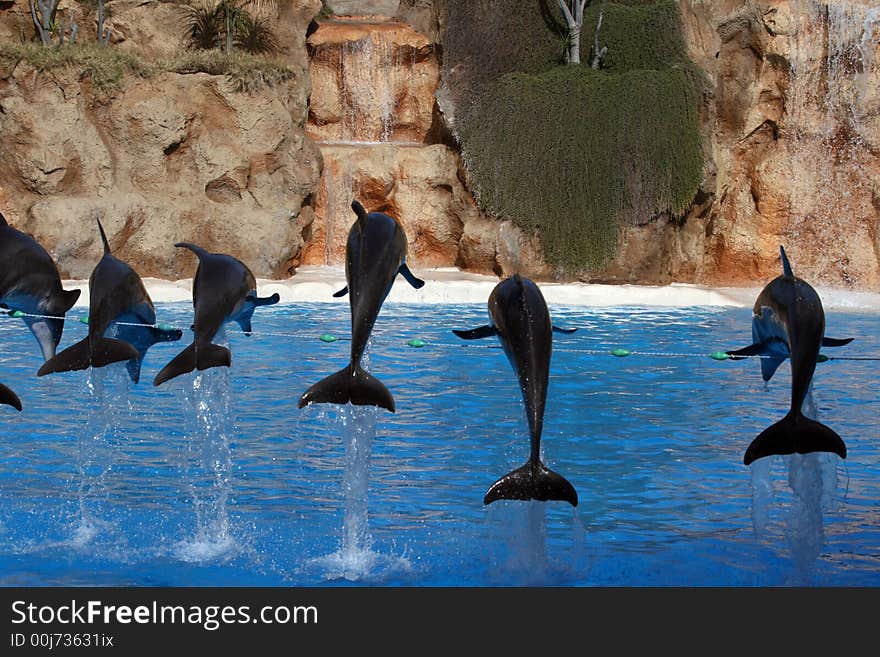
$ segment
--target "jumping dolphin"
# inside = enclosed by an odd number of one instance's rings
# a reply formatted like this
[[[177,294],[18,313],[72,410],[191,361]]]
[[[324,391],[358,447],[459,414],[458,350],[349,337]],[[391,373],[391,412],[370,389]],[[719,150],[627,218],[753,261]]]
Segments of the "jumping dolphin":
[[[10,405],[20,411],[22,410],[22,405],[20,400],[16,393],[4,384],[0,384],[0,404]]]
[[[48,252],[30,236],[25,234],[9,225],[0,213],[0,307],[10,310],[10,314],[18,311],[31,315],[39,315],[47,317],[26,317],[22,318],[39,343],[44,360],[54,357],[56,348],[61,339],[64,323],[63,317],[79,298],[80,290],[63,290],[57,267]]]
[[[154,386],[196,369],[201,370],[219,366],[231,366],[231,354],[227,348],[211,342],[225,322],[236,321],[247,335],[252,334],[251,320],[255,307],[277,303],[281,299],[277,293],[267,298],[256,297],[256,278],[246,265],[232,256],[210,252],[191,243],[176,243],[176,247],[189,249],[199,258],[193,286],[194,324],[194,341],[163,368],[154,379]]]
[[[578,499],[576,490],[565,478],[547,468],[540,458],[540,446],[552,348],[552,331],[570,333],[577,329],[564,329],[553,327],[545,300],[537,285],[529,279],[516,274],[496,285],[489,298],[488,307],[492,324],[466,331],[458,330],[453,331],[458,337],[468,340],[497,335],[510,363],[517,375],[525,404],[531,440],[531,452],[527,464],[502,477],[491,486],[484,497],[484,505],[500,499],[530,500],[563,500],[577,507]]]
[[[87,337],[46,362],[38,372],[38,376],[56,372],[83,370],[90,366],[99,367],[127,359],[126,367],[133,382],[138,383],[142,361],[148,348],[158,342],[179,340],[183,332],[176,329],[166,330],[151,326],[138,326],[120,325],[116,322],[154,325],[156,321],[155,309],[139,275],[126,263],[113,256],[103,227],[98,220],[98,227],[104,248],[104,255],[93,271],[89,282],[90,298],[89,321],[89,332]],[[116,325],[116,340],[104,335]]]
[[[748,465],[759,458],[775,454],[809,453],[819,451],[832,452],[846,459],[846,447],[842,439],[830,428],[803,415],[802,406],[811,384],[821,346],[843,346],[853,339],[824,338],[825,318],[820,298],[810,285],[794,275],[784,249],[780,247],[784,273],[770,282],[759,295],[754,306],[752,329],[754,343],[746,348],[727,352],[732,358],[762,355],[762,376],[765,381],[770,380],[781,362],[788,356],[791,360],[791,403],[789,412],[784,418],[763,431],[749,446],[744,456],[744,463]]]
[[[333,295],[339,297],[349,293],[352,333],[350,361],[342,370],[323,379],[308,389],[299,400],[299,408],[314,403],[329,403],[379,406],[394,413],[395,405],[393,397],[384,384],[364,370],[360,364],[368,340],[382,305],[399,273],[416,289],[421,288],[425,283],[413,275],[405,263],[407,244],[406,234],[392,217],[378,212],[368,213],[356,199],[351,206],[357,217],[349,232],[346,250],[346,287]]]

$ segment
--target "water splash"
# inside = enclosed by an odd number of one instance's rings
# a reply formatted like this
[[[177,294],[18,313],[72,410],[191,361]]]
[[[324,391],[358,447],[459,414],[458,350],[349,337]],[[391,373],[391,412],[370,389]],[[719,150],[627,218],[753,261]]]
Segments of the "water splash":
[[[760,459],[751,465],[752,489],[752,520],[756,538],[764,542],[775,541],[772,519],[775,511],[781,513],[782,533],[789,548],[794,568],[788,583],[795,585],[805,585],[811,583],[815,575],[815,565],[821,554],[825,543],[824,514],[836,508],[838,480],[837,475],[838,456],[831,454],[818,452],[806,454],[794,454],[782,457],[789,487],[792,494],[790,503],[786,508],[782,502],[777,505],[772,476],[773,458]],[[818,421],[818,409],[811,387],[803,403],[803,415]]]
[[[342,489],[344,501],[341,541],[339,551],[312,560],[306,564],[307,569],[318,569],[328,581],[343,579],[348,581],[381,580],[391,575],[409,571],[412,565],[404,555],[387,555],[373,550],[373,540],[369,527],[368,499],[370,462],[373,441],[375,437],[379,408],[371,406],[353,406],[349,404],[341,406],[335,418],[345,447]]]
[[[191,385],[184,385],[181,389],[186,421],[186,441],[181,453],[181,471],[195,516],[195,536],[180,542],[175,551],[177,557],[185,561],[204,561],[230,556],[237,551],[238,545],[232,533],[228,507],[232,491],[232,456],[230,443],[233,435],[233,416],[230,387],[230,367],[215,367],[192,375]],[[222,328],[213,341],[217,344],[227,346],[225,332]]]
[[[122,433],[123,418],[126,412],[131,410],[129,379],[124,363],[118,363],[102,368],[89,368],[85,374],[85,387],[87,395],[82,406],[83,416],[77,436],[76,468],[78,473],[76,498],[77,510],[76,517],[72,524],[72,534],[69,543],[73,548],[84,549],[99,537],[110,533],[113,525],[106,519],[110,516],[111,494],[108,479],[114,467]]]

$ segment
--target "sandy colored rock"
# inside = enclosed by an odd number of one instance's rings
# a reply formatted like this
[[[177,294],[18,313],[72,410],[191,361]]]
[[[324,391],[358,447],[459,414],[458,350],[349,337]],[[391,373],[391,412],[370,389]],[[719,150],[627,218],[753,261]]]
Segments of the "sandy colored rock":
[[[434,94],[439,82],[439,69],[433,45],[426,38],[405,24],[397,22],[322,21],[308,39],[312,88],[308,133],[315,140],[332,142],[349,141],[372,142],[428,142],[434,116]]]
[[[289,276],[303,245],[302,232],[314,218],[309,204],[319,179],[321,155],[301,130],[305,109],[285,84],[253,94],[235,93],[223,76],[166,74],[149,79],[132,81],[109,100],[92,98],[72,73],[45,75],[22,74],[5,87],[0,98],[0,129],[13,137],[3,141],[0,170],[22,226],[52,251],[64,276],[88,277],[100,251],[93,219],[101,217],[117,255],[137,266],[141,275],[172,279],[192,275],[193,263],[172,244],[188,240],[215,251],[232,253],[247,263],[259,277]]]

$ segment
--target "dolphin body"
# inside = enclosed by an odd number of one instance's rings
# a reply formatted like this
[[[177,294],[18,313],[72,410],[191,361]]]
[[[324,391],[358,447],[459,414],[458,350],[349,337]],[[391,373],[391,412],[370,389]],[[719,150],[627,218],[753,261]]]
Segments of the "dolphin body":
[[[227,348],[211,342],[224,323],[232,321],[237,322],[247,336],[252,333],[251,318],[256,307],[277,303],[280,299],[278,294],[263,298],[257,297],[255,277],[246,265],[232,256],[209,252],[199,246],[189,243],[176,243],[176,247],[189,249],[200,259],[193,284],[194,324],[194,341],[163,368],[154,379],[153,384],[157,386],[173,378],[197,369],[201,371],[213,367],[231,365],[231,353]]]
[[[91,366],[98,367],[125,360],[130,377],[134,383],[138,383],[142,363],[148,348],[158,342],[179,340],[183,333],[177,329],[166,330],[154,327],[156,320],[155,309],[139,275],[126,263],[113,256],[104,230],[99,220],[98,227],[104,247],[104,255],[93,271],[89,283],[90,294],[89,327],[88,336],[47,361],[38,372],[38,376],[56,372],[83,370]],[[106,333],[116,325],[116,339],[106,337]],[[116,322],[143,324],[151,326],[120,325]]]
[[[360,364],[373,327],[384,301],[391,289],[396,276],[400,274],[417,290],[425,283],[414,276],[406,265],[407,239],[401,227],[392,217],[380,212],[367,213],[356,199],[351,206],[357,217],[349,232],[346,250],[346,287],[333,295],[339,297],[349,294],[352,334],[350,360],[347,366],[310,387],[301,397],[298,404],[299,408],[314,403],[324,403],[364,405],[374,405],[395,412],[395,403],[392,395],[382,382],[365,371]]]
[[[577,329],[563,329],[553,326],[545,300],[537,285],[529,279],[517,274],[501,282],[493,289],[488,301],[489,316],[493,324],[466,331],[453,330],[458,337],[468,340],[497,335],[520,384],[530,432],[531,453],[526,464],[502,477],[491,486],[484,497],[484,505],[500,499],[535,500],[543,501],[554,500],[568,501],[573,507],[578,505],[578,494],[568,480],[546,467],[540,456],[540,446],[552,348],[552,332],[571,333]]]
[[[824,338],[825,318],[820,298],[810,285],[794,275],[784,249],[780,247],[784,273],[767,284],[758,297],[753,308],[753,344],[742,349],[725,352],[732,357],[761,356],[762,376],[765,381],[769,381],[783,360],[790,356],[792,377],[790,410],[784,418],[766,429],[753,440],[744,455],[744,464],[748,465],[760,458],[775,454],[809,453],[819,451],[832,452],[846,459],[846,447],[839,435],[826,426],[803,415],[802,406],[810,387],[821,347],[843,346],[853,339]]]
[[[31,315],[41,315],[50,317],[23,317],[24,321],[38,341],[44,360],[52,358],[62,335],[65,314],[79,298],[80,290],[63,290],[57,267],[48,252],[34,239],[9,225],[0,213],[0,307],[10,310],[10,314],[17,311]]]

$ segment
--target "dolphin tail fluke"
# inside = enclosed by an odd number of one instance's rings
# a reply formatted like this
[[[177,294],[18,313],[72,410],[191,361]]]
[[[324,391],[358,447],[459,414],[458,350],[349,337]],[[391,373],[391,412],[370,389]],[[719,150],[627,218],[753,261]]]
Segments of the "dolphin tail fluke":
[[[744,456],[744,464],[748,465],[758,459],[775,454],[783,455],[795,453],[828,452],[836,454],[845,460],[847,454],[847,450],[844,442],[839,435],[827,426],[806,417],[801,412],[789,414],[784,418],[763,431],[749,446]]]
[[[40,368],[37,373],[38,376],[43,376],[51,373],[83,370],[88,368],[91,362],[89,340],[87,337],[47,360]]]
[[[576,507],[578,503],[578,494],[570,482],[560,475],[552,471],[539,461],[530,461],[523,466],[502,477],[491,486],[484,497],[484,504],[489,504],[497,500],[505,499],[512,500],[534,500],[543,501],[554,500],[565,501]]]
[[[90,366],[101,367],[117,362],[124,361],[139,357],[138,351],[130,344],[121,340],[101,337],[90,342],[88,336],[82,340],[49,359],[38,370],[37,375],[41,376],[51,373],[84,370]]]
[[[229,350],[222,346],[208,343],[200,346],[197,352],[195,343],[192,343],[167,364],[155,377],[153,384],[157,386],[180,375],[188,373],[196,369],[203,370],[214,367],[231,365],[231,354]]]
[[[821,343],[823,347],[839,347],[844,346],[852,342],[854,338],[839,339],[827,337],[823,337],[822,343]]]
[[[91,365],[94,367],[102,367],[114,363],[139,358],[139,353],[135,347],[125,341],[111,338],[101,337],[91,343]]]
[[[22,410],[22,404],[19,398],[13,390],[3,384],[0,384],[0,404],[5,404],[13,407],[20,411]]]
[[[359,367],[347,366],[341,370],[323,379],[308,389],[301,397],[298,404],[299,408],[315,403],[351,404],[356,405],[374,405],[395,412],[395,403],[393,397],[385,385],[378,379]]]

